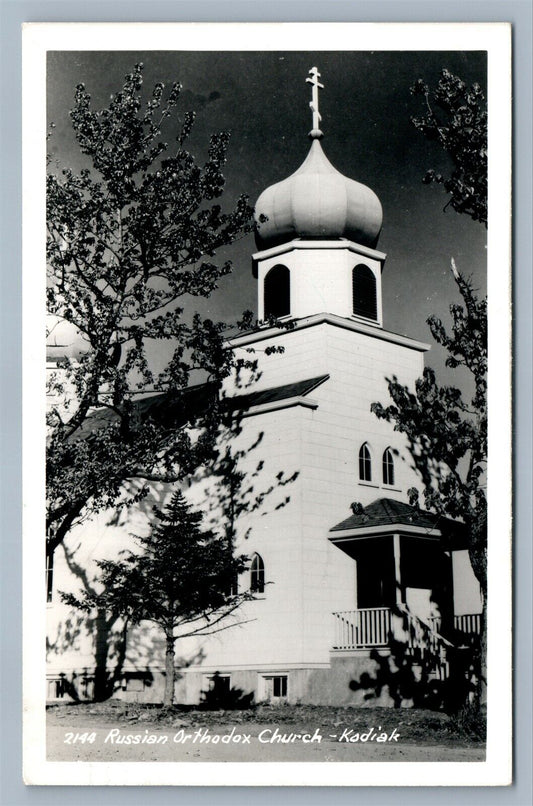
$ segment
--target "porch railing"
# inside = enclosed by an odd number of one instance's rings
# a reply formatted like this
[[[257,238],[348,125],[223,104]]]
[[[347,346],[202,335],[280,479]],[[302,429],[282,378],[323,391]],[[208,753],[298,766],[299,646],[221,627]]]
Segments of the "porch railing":
[[[334,636],[333,649],[345,650],[387,647],[391,640],[391,632],[396,640],[403,640],[409,647],[437,653],[450,643],[440,634],[441,618],[430,618],[426,624],[403,606],[399,606],[399,611],[394,618],[400,620],[393,623],[391,609],[385,607],[367,608],[349,611],[334,612]],[[472,614],[454,617],[454,627],[462,632],[480,634],[480,615]]]
[[[466,615],[454,616],[454,626],[456,630],[469,634],[481,635],[481,614],[464,614]]]
[[[403,619],[403,623],[399,630],[399,637],[401,640],[402,634],[407,633],[407,644],[410,650],[416,650],[422,657],[428,652],[435,657],[439,656],[444,662],[446,647],[452,646],[450,642],[440,634],[441,624],[441,619],[438,617],[430,617],[424,621],[411,612],[405,605],[398,605],[399,615]]]
[[[343,611],[334,613],[335,632],[334,639],[334,649],[351,649],[387,646],[389,642],[391,610],[382,606],[381,608],[369,608],[352,611]]]

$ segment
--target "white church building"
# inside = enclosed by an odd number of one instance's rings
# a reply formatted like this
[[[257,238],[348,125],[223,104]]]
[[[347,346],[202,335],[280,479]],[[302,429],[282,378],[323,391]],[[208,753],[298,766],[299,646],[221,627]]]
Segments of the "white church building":
[[[261,376],[247,392],[242,439],[251,444],[261,434],[260,446],[249,456],[250,469],[262,459],[265,479],[282,471],[297,478],[280,493],[290,500],[278,509],[275,490],[263,511],[244,516],[240,532],[249,534],[238,548],[251,558],[250,570],[239,581],[256,595],[234,614],[232,627],[214,635],[176,643],[181,665],[176,686],[176,703],[198,703],[215,675],[225,688],[264,700],[337,705],[364,703],[392,704],[395,695],[387,683],[407,657],[415,682],[425,676],[442,680],[447,674],[447,653],[479,629],[481,606],[479,591],[462,538],[461,527],[408,504],[408,488],[420,486],[402,435],[371,412],[371,403],[389,401],[386,379],[394,375],[411,388],[422,374],[428,345],[386,330],[381,291],[386,255],[378,249],[383,209],[374,191],[334,169],[323,150],[318,109],[318,73],[311,71],[313,123],[309,153],[296,172],[263,191],[255,205],[257,249],[251,260],[258,293],[257,311],[260,322],[273,317],[293,323],[290,329],[267,325],[233,339],[231,348],[244,354],[252,347],[260,362]],[[63,604],[56,591],[78,590],[77,566],[92,575],[96,558],[114,557],[125,541],[116,538],[147,528],[152,501],[162,504],[168,491],[155,487],[147,502],[134,511],[97,516],[74,530],[57,554],[48,579],[48,699],[91,696],[96,654],[94,622]],[[153,627],[141,626],[129,632],[114,695],[149,703],[163,700],[164,643]],[[58,343],[49,348],[50,370],[63,352]],[[119,650],[108,650],[108,664],[118,663]],[[272,346],[284,348],[267,356]]]

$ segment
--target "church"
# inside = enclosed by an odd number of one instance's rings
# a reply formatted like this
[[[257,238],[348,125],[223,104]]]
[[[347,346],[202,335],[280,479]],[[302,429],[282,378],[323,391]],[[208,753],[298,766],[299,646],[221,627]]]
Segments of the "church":
[[[410,388],[422,374],[428,345],[387,330],[381,295],[386,255],[378,249],[383,213],[379,199],[370,188],[342,174],[329,161],[324,150],[319,109],[320,75],[315,67],[310,72],[312,125],[308,155],[295,173],[264,190],[255,204],[256,249],[251,262],[257,285],[257,314],[259,322],[279,321],[233,338],[229,347],[245,357],[253,349],[261,373],[247,392],[240,440],[258,446],[248,459],[250,471],[257,466],[259,454],[265,480],[282,471],[295,478],[283,491],[283,506],[273,493],[264,510],[243,515],[241,551],[250,558],[250,566],[239,582],[255,595],[233,615],[234,622],[217,635],[179,640],[175,648],[180,660],[175,702],[197,704],[214,685],[257,701],[335,705],[358,704],[409,704],[393,680],[399,668],[408,668],[413,681],[446,679],[449,654],[480,632],[481,601],[460,525],[408,504],[408,489],[419,486],[403,436],[371,412],[371,404],[388,401],[387,379],[395,375]],[[126,536],[146,527],[150,506],[111,517],[107,513],[81,525],[69,538],[64,552],[60,548],[48,577],[48,700],[91,697],[95,658],[99,651],[92,620],[64,605],[56,591],[76,591],[77,571],[114,552],[119,532]],[[165,653],[162,640],[142,625],[129,633],[114,696],[136,701],[161,702]],[[57,333],[46,354],[50,371],[65,350]],[[163,504],[168,491],[154,487],[149,502]],[[107,663],[117,664],[120,650],[108,650]]]

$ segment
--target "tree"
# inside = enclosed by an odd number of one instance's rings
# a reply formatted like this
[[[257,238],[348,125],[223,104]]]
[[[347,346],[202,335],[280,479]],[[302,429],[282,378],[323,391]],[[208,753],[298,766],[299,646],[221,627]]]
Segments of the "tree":
[[[247,591],[238,593],[236,581],[247,566],[247,558],[243,555],[236,557],[226,536],[201,527],[202,514],[192,509],[181,492],[176,491],[164,511],[154,508],[157,521],[147,536],[136,538],[141,552],[124,552],[119,561],[104,560],[98,562],[100,573],[97,581],[102,589],[100,593],[88,592],[80,599],[70,595],[64,595],[64,600],[69,604],[86,611],[103,610],[131,625],[137,625],[143,621],[151,622],[163,631],[166,645],[164,707],[170,707],[174,700],[175,674],[175,649],[177,640],[189,636],[210,635],[242,622],[228,622],[228,618],[244,601],[254,597]]]
[[[258,488],[261,463],[247,474],[238,466],[247,449],[235,445],[241,430],[241,416],[224,394],[224,381],[235,374],[238,387],[255,379],[254,356],[237,357],[228,346],[228,335],[237,329],[254,327],[249,311],[233,326],[190,313],[191,299],[209,296],[231,269],[231,262],[215,263],[215,252],[252,230],[252,211],[243,195],[227,213],[219,203],[225,181],[222,171],[228,146],[228,132],[212,135],[205,164],[201,165],[185,147],[195,118],[191,112],[178,118],[180,84],[174,83],[168,91],[158,83],[148,95],[143,88],[142,65],[136,65],[107,107],[94,112],[86,87],[78,85],[70,117],[80,152],[81,166],[59,170],[50,156],[47,184],[48,311],[77,329],[86,344],[77,361],[63,359],[49,381],[49,391],[59,402],[48,411],[47,476],[47,558],[50,562],[57,547],[63,543],[67,563],[88,597],[97,595],[91,577],[63,541],[75,526],[99,512],[141,502],[156,481],[169,485],[210,475],[214,493],[209,505],[212,519],[220,525],[228,545],[234,545],[238,515],[259,505],[272,489],[291,482],[280,473],[266,491]],[[115,673],[107,673],[116,615],[99,607],[92,627],[96,646],[95,699],[105,699],[113,690]],[[153,357],[166,362],[155,371]],[[116,655],[123,658],[122,643]]]
[[[425,174],[424,182],[441,184],[450,197],[445,207],[449,205],[459,213],[464,213],[487,225],[487,113],[484,95],[479,84],[475,83],[471,87],[444,68],[436,86],[433,90],[420,78],[411,89],[411,94],[424,96],[426,109],[423,114],[412,119],[414,126],[429,139],[437,142],[451,159],[453,167],[449,175],[432,169]]]
[[[208,297],[231,268],[230,262],[214,263],[215,252],[251,229],[251,210],[245,196],[239,198],[233,210],[225,213],[217,200],[223,193],[228,132],[212,135],[206,161],[201,167],[185,147],[195,117],[191,112],[176,118],[181,86],[175,82],[167,93],[159,82],[148,95],[142,88],[142,64],[137,64],[104,110],[92,111],[91,98],[83,84],[77,86],[70,117],[84,165],[77,172],[67,167],[58,173],[51,170],[47,180],[48,311],[73,324],[86,340],[87,349],[77,362],[64,359],[50,382],[50,391],[60,397],[63,405],[53,407],[48,416],[47,477],[47,553],[51,555],[75,524],[93,512],[115,505],[119,500],[134,501],[146,494],[150,480],[179,481],[215,458],[219,431],[228,421],[229,413],[219,394],[225,378],[242,365],[224,345],[228,326],[185,312],[181,301],[187,297]],[[139,400],[140,391],[160,391],[172,397],[172,416],[156,416],[153,408]],[[153,345],[168,346],[170,357],[158,374],[151,369],[150,350]],[[205,382],[204,393],[192,407],[190,395],[183,392],[196,377]],[[125,493],[125,481],[138,481],[135,490]]]
[[[487,450],[486,380],[487,358],[487,333],[486,300],[479,300],[473,291],[471,281],[462,277],[452,260],[454,277],[464,303],[450,306],[452,320],[451,335],[447,332],[441,320],[434,316],[427,319],[434,339],[449,352],[445,364],[452,368],[465,367],[473,381],[473,394],[468,401],[457,387],[439,385],[434,371],[428,367],[416,382],[414,393],[395,378],[388,379],[388,388],[393,404],[385,407],[380,403],[373,403],[371,409],[378,417],[394,424],[394,428],[407,436],[410,454],[415,468],[423,482],[423,492],[426,508],[441,515],[462,520],[465,524],[470,558],[485,599],[486,593],[486,507],[485,481]]]
[[[483,603],[480,668],[480,678],[485,674],[487,567],[487,511],[486,488],[487,442],[487,302],[478,297],[471,281],[459,272],[452,257],[452,273],[463,303],[450,305],[451,327],[449,332],[438,317],[432,316],[427,320],[433,337],[447,352],[446,366],[465,369],[471,385],[471,396],[453,386],[440,385],[433,370],[427,367],[412,391],[395,377],[387,379],[392,405],[372,404],[371,408],[378,418],[386,420],[406,436],[413,465],[422,481],[426,508],[440,516],[458,519],[464,523],[468,551],[473,570],[480,585]],[[464,82],[444,69],[436,89],[432,92],[420,78],[411,91],[425,96],[428,109],[426,116],[412,120],[415,127],[430,139],[436,140],[453,159],[454,169],[449,180],[431,171],[426,181],[440,181],[451,195],[449,202],[458,212],[467,214],[486,225],[487,217],[486,131],[488,118],[482,108],[483,94],[478,84],[468,91]],[[430,98],[449,115],[448,124],[440,123],[430,104]],[[418,492],[414,488],[409,491],[411,503],[417,504]]]

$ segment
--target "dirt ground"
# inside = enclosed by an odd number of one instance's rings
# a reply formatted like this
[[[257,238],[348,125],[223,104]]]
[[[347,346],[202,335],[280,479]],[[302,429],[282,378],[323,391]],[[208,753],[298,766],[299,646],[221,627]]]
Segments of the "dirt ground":
[[[442,713],[413,709],[360,708],[352,707],[336,709],[319,706],[261,706],[245,711],[207,711],[178,709],[162,714],[159,708],[115,701],[98,704],[63,704],[50,707],[47,712],[47,760],[53,761],[202,761],[244,762],[271,761],[347,762],[362,761],[481,761],[485,759],[485,743],[468,738],[451,718]]]

